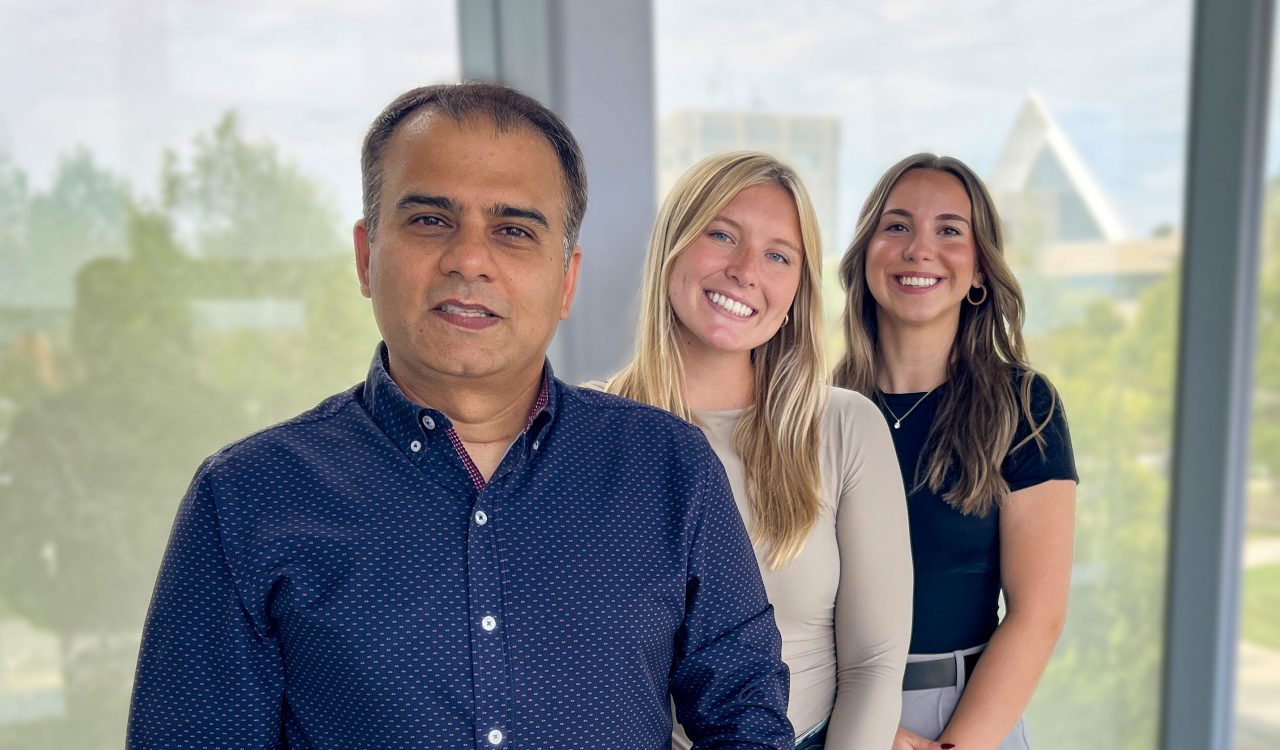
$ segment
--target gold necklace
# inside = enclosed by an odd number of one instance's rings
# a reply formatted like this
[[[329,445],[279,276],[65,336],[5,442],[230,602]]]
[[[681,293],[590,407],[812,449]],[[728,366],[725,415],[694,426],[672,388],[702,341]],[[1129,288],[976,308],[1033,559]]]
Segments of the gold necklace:
[[[883,392],[879,390],[880,399],[885,408],[895,420],[893,424],[894,429],[900,429],[902,421],[924,401],[937,387],[937,385],[922,396],[900,417],[894,412],[888,404]]]

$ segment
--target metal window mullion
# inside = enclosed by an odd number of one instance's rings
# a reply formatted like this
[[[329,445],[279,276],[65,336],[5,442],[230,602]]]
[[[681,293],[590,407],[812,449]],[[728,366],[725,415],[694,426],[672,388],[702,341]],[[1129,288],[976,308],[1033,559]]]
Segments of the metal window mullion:
[[[1170,519],[1165,649],[1160,746],[1165,749],[1231,750],[1234,730],[1235,656],[1238,638],[1242,543],[1257,304],[1258,243],[1263,182],[1267,89],[1271,62],[1272,0],[1196,0],[1194,22],[1183,265]]]

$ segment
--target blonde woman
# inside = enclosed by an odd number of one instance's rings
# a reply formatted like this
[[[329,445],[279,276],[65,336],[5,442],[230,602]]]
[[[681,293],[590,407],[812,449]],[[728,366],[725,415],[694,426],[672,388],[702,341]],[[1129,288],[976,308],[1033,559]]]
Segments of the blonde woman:
[[[842,259],[840,273],[847,295],[844,325],[848,352],[835,370],[835,383],[874,398],[889,424],[906,486],[915,572],[915,594],[911,649],[904,681],[903,715],[894,750],[953,746],[965,750],[1027,748],[1028,739],[1020,718],[1048,661],[1065,620],[1071,564],[1077,478],[1065,416],[1052,385],[1028,366],[1021,330],[1024,305],[1019,286],[1003,257],[999,220],[987,190],[970,168],[952,158],[919,154],[900,161],[883,176],[864,205],[853,242]],[[1000,593],[1004,593],[1006,617],[996,619]]]
[[[890,746],[898,722],[901,680],[908,639],[912,582],[903,488],[887,430],[875,405],[863,396],[826,385],[821,330],[819,231],[810,201],[794,171],[766,154],[740,151],[711,157],[691,168],[674,187],[659,214],[649,247],[635,359],[606,385],[609,391],[663,408],[699,425],[725,466],[741,515],[752,536],[783,641],[783,657],[791,669],[789,716],[804,748],[876,749]],[[677,726],[673,746],[689,747]]]

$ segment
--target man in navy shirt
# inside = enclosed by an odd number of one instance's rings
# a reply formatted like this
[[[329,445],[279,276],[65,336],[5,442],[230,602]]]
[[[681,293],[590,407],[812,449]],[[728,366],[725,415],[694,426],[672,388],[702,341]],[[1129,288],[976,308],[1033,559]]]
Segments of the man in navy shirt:
[[[202,463],[179,510],[143,634],[129,727],[130,748],[668,748],[672,705],[698,748],[790,747],[792,732],[785,715],[788,675],[753,553],[719,463],[696,428],[653,408],[557,382],[544,357],[558,321],[569,315],[582,254],[575,241],[587,200],[581,154],[566,126],[543,106],[503,86],[468,84],[415,89],[399,97],[373,123],[363,151],[364,217],[354,229],[358,276],[384,338],[365,381],[302,415],[229,446]]]

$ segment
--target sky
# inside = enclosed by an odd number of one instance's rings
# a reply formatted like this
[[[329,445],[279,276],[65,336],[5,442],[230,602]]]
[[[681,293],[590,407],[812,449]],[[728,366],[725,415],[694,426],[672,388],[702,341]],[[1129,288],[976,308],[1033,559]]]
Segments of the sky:
[[[1143,236],[1163,221],[1179,224],[1188,96],[1191,4],[1185,0],[1085,0],[1070,4],[995,0],[957,1],[834,2],[821,0],[744,4],[740,0],[656,1],[658,107],[662,114],[689,109],[726,109],[836,116],[842,124],[840,203],[847,207],[843,233],[851,233],[853,216],[880,173],[899,158],[924,149],[959,156],[982,174],[989,174],[1029,92],[1038,93],[1119,210],[1128,231]]]
[[[903,155],[924,149],[950,153],[988,174],[1029,91],[1037,92],[1117,208],[1128,232],[1142,237],[1162,223],[1181,224],[1192,6],[1189,0],[1084,0],[1070,4],[983,0],[856,0],[654,0],[654,56],[657,117],[692,109],[827,115],[841,122],[840,232],[848,234],[859,203],[880,172]],[[359,214],[358,145],[371,118],[395,95],[416,84],[457,79],[460,65],[454,0],[277,0],[268,4],[243,0],[101,0],[94,2],[0,0],[0,148],[39,186],[48,183],[60,155],[84,144],[102,164],[125,176],[143,196],[155,194],[163,149],[182,150],[233,107],[250,138],[270,140],[320,183],[346,225]]]
[[[164,148],[185,151],[196,134],[208,130],[232,107],[241,114],[242,129],[251,139],[272,141],[307,174],[321,183],[346,226],[359,215],[359,155],[361,140],[373,117],[397,95],[413,86],[458,79],[459,66],[456,8],[454,0],[328,0],[324,2],[228,0],[210,3],[193,0],[99,0],[89,3],[60,0],[0,0],[0,125],[0,150],[9,154],[37,186],[49,183],[59,157],[80,144],[88,147],[100,163],[124,175],[144,195],[156,193]]]

